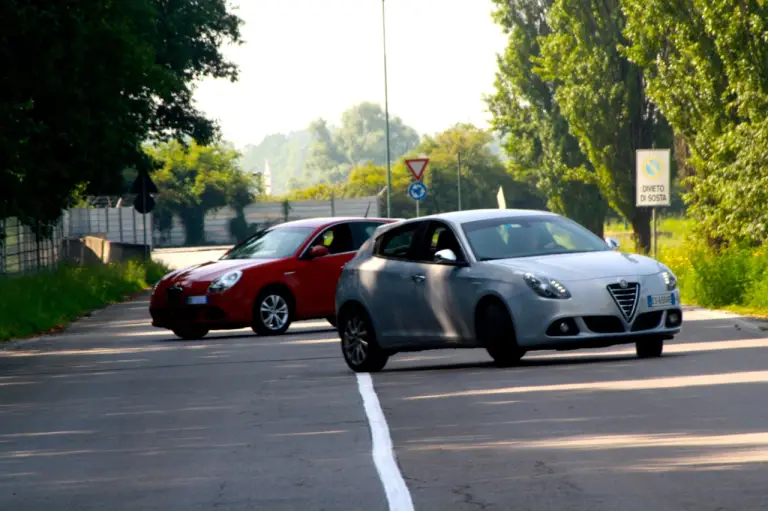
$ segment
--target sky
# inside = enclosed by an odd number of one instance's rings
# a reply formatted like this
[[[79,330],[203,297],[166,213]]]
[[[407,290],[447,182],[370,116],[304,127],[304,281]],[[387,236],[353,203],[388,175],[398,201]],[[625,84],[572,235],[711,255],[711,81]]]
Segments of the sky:
[[[321,117],[336,125],[344,110],[365,100],[385,104],[381,0],[230,0],[237,15],[244,20],[242,45],[224,47],[225,56],[240,66],[239,82],[207,79],[198,84],[195,97],[198,108],[221,124],[223,138],[241,149],[248,144],[258,144],[268,134],[305,129],[313,119]],[[391,116],[397,116],[423,134],[437,133],[458,122],[470,122],[486,128],[489,115],[482,96],[493,91],[497,54],[503,51],[506,40],[500,28],[491,20],[492,0],[386,0],[386,41],[389,108]]]

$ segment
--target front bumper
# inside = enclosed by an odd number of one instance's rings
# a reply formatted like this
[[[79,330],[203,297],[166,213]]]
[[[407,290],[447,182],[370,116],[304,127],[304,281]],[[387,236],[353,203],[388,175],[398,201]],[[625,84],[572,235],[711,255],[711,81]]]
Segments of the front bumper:
[[[203,286],[191,286],[187,285],[181,290],[171,290],[166,287],[158,289],[154,292],[150,304],[149,312],[152,318],[152,325],[159,328],[173,329],[185,326],[203,326],[212,330],[241,328],[249,326],[251,318],[249,301],[245,299],[240,290],[233,290],[223,293],[206,293],[207,289]],[[201,304],[188,304],[188,297],[207,297],[207,303]]]
[[[679,290],[668,291],[658,275],[641,277],[621,276],[614,278],[582,281],[566,284],[572,295],[570,299],[546,299],[534,295],[528,300],[510,305],[515,321],[516,342],[523,348],[577,349],[581,347],[595,347],[636,342],[640,337],[659,336],[670,338],[681,331],[682,313]],[[630,285],[638,284],[637,300],[631,315],[627,316],[607,288],[624,279]],[[650,305],[648,296],[664,296],[668,297],[669,303],[658,306]]]

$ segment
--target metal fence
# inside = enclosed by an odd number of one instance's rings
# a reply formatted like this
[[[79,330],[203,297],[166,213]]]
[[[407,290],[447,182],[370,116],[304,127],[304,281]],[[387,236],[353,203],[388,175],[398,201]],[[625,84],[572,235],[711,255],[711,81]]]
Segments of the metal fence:
[[[10,274],[34,272],[57,265],[62,256],[64,235],[62,221],[58,222],[54,227],[50,238],[38,238],[30,227],[23,224],[15,218],[0,220],[0,274]]]
[[[153,234],[153,220],[152,213],[147,214],[146,218],[132,207],[104,207],[100,208],[75,208],[65,211],[62,218],[64,237],[77,237],[87,235],[99,235],[110,241],[115,242],[135,244],[152,244]],[[146,226],[146,239],[145,236],[145,224]]]
[[[268,225],[306,218],[358,216],[380,217],[380,205],[378,196],[351,199],[319,200],[281,202],[256,202],[243,209],[247,224]],[[236,216],[235,211],[229,208],[223,208],[206,214],[204,224],[205,243],[224,245],[233,244],[238,241],[230,229],[230,223]],[[153,247],[179,247],[187,244],[185,229],[179,218],[174,218],[172,227],[167,231],[154,231]]]
[[[113,242],[133,244],[149,244],[151,249],[157,247],[180,247],[186,245],[186,234],[180,219],[174,218],[172,229],[162,232],[154,230],[152,214],[142,215],[132,207],[93,207],[66,210],[55,226],[51,237],[38,239],[31,228],[12,218],[0,220],[0,274],[28,273],[56,265],[66,253],[66,244],[68,239],[89,235],[99,236]],[[303,218],[357,216],[379,217],[380,213],[379,196],[365,198],[284,202],[257,202],[245,208],[244,214],[247,224],[263,226]],[[206,243],[228,245],[238,241],[230,228],[230,221],[236,217],[236,212],[228,207],[207,214],[204,223],[204,235]]]

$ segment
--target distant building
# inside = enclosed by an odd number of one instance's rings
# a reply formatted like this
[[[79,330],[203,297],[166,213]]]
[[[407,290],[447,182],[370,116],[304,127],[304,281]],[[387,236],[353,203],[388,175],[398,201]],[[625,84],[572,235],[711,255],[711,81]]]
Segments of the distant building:
[[[253,174],[260,176],[263,187],[264,194],[268,196],[272,194],[272,175],[268,160],[265,160],[265,166],[263,171],[253,171]]]
[[[272,175],[268,160],[265,160],[265,169],[263,173],[263,179],[264,189],[265,195],[270,196],[272,193]]]

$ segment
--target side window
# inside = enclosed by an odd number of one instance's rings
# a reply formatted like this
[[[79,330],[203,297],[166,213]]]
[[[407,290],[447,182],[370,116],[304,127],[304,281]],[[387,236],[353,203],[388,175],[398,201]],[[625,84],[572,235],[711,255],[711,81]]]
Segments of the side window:
[[[354,222],[349,224],[352,231],[353,243],[353,250],[359,250],[362,246],[374,233],[377,228],[384,224],[381,222]]]
[[[392,230],[386,233],[377,240],[375,251],[375,255],[383,257],[401,259],[407,259],[411,249],[415,235],[421,224],[420,222],[414,222]]]
[[[424,239],[424,244],[419,255],[419,260],[427,262],[431,262],[435,260],[435,254],[439,251],[447,249],[453,251],[459,261],[464,260],[463,252],[457,238],[448,226],[440,222],[431,222],[427,230]]]
[[[349,224],[343,223],[331,227],[322,232],[313,242],[312,246],[320,245],[325,246],[328,250],[330,255],[339,254],[355,250],[353,240],[352,233]]]

